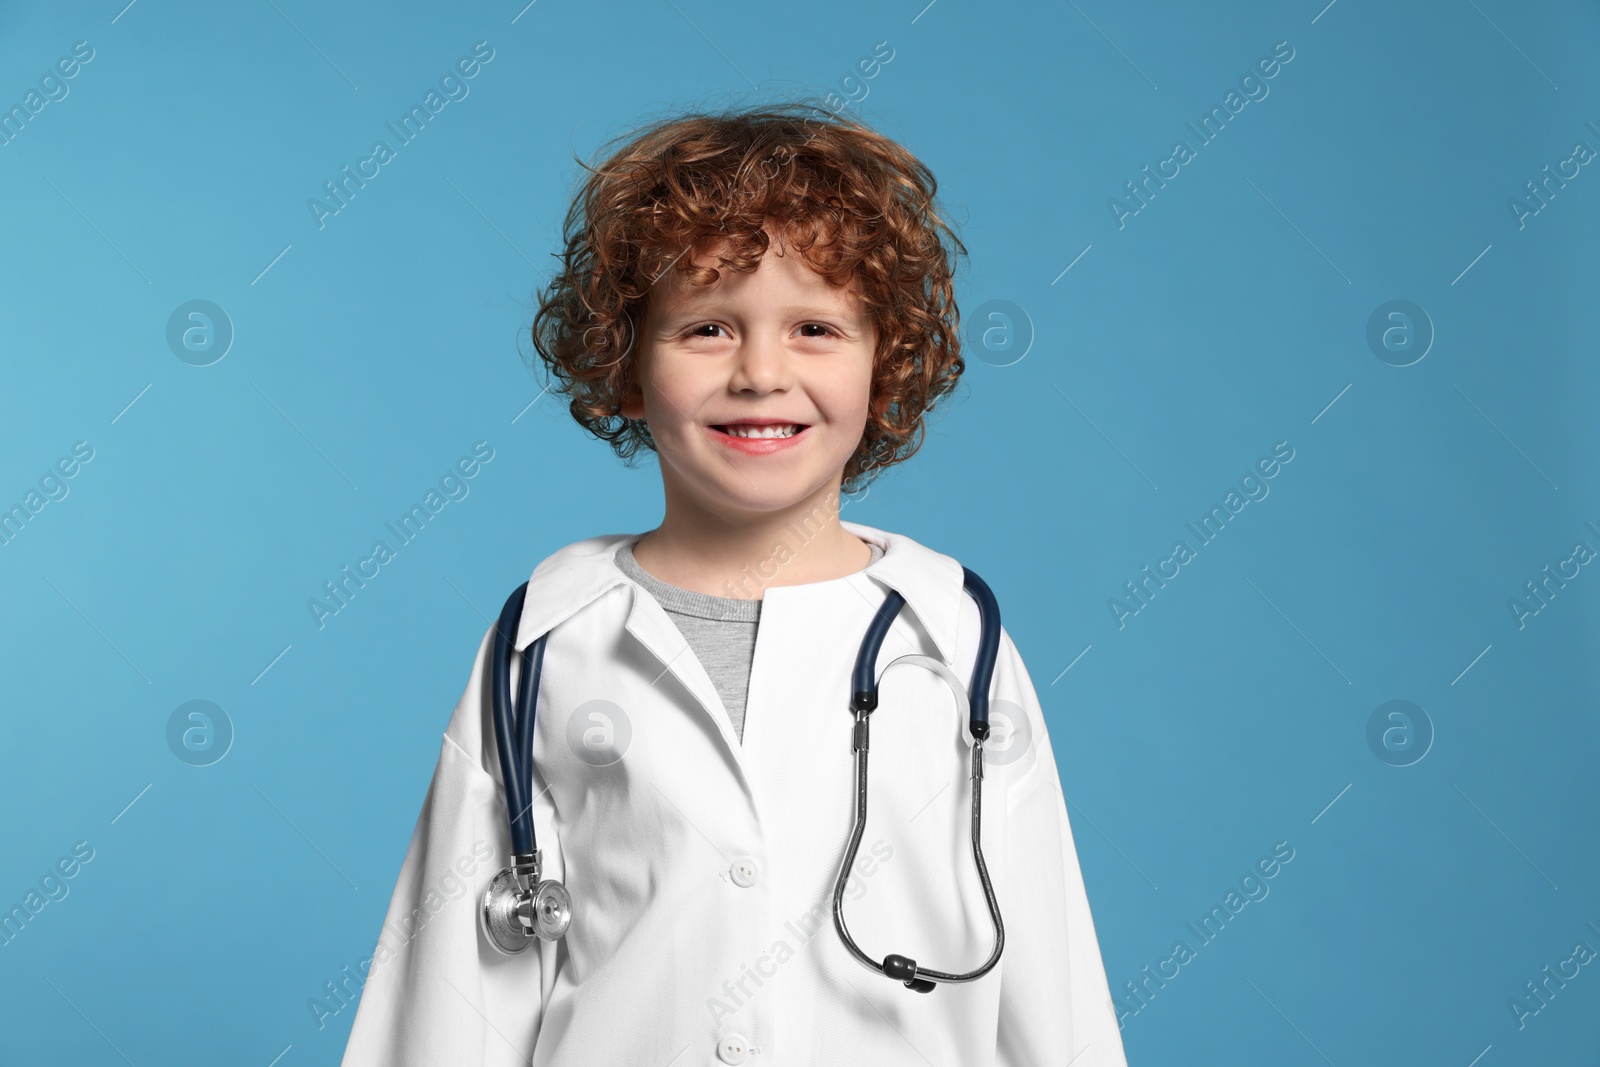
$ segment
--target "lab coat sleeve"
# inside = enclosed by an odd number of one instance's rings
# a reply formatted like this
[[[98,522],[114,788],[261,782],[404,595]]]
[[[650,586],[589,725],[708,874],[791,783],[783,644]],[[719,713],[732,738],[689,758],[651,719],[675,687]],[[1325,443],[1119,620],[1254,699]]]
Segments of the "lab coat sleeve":
[[[485,644],[442,743],[439,758],[403,861],[342,1061],[343,1067],[441,1067],[445,1065],[528,1064],[542,1017],[542,950],[535,946],[513,957],[503,957],[487,946],[477,924],[481,895],[510,852],[501,785],[482,765],[481,728],[486,691]]]
[[[1027,748],[1015,762],[1007,800],[1009,876],[1012,898],[1000,900],[1007,936],[1003,955],[996,1057],[997,1067],[1038,1067],[1046,1064],[1076,1067],[1126,1067],[1126,1061],[1052,748],[1038,698],[1020,655],[1003,630],[992,700],[1004,700],[1021,708],[1028,733]]]

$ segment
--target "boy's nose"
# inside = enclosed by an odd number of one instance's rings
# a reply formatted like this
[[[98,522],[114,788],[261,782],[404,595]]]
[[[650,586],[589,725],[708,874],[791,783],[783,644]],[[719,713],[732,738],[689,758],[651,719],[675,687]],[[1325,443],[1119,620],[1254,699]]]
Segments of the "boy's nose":
[[[792,369],[789,363],[789,354],[785,348],[781,337],[767,331],[753,331],[740,342],[730,385],[735,391],[750,390],[765,392],[787,387],[790,383]]]

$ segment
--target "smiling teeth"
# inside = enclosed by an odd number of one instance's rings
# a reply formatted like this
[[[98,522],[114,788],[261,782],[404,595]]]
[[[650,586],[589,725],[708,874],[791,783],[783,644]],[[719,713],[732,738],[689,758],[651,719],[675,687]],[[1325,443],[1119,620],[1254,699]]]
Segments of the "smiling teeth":
[[[765,426],[761,427],[747,426],[730,426],[721,428],[724,432],[732,436],[744,438],[782,438],[792,436],[800,430],[798,425],[792,424],[785,426]]]

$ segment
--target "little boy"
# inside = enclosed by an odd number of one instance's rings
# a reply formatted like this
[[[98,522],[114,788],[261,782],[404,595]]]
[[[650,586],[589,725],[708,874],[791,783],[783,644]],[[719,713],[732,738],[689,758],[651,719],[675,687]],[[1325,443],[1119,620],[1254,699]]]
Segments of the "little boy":
[[[847,952],[831,915],[836,880],[848,875],[843,911],[851,936],[873,961],[895,952],[952,975],[979,968],[996,938],[971,850],[973,784],[967,717],[939,670],[969,684],[979,655],[980,608],[964,591],[962,563],[902,535],[840,519],[840,498],[919,449],[925,414],[956,385],[962,370],[951,270],[963,248],[936,208],[934,176],[901,146],[848,118],[796,105],[662,121],[627,140],[591,171],[567,218],[563,269],[543,294],[532,337],[576,420],[627,460],[643,449],[658,454],[666,509],[660,525],[644,534],[601,535],[559,549],[534,569],[514,635],[517,652],[545,637],[535,724],[532,816],[547,878],[563,880],[573,903],[565,936],[502,956],[479,929],[479,899],[511,851],[490,694],[491,626],[453,716],[394,893],[343,1062],[349,1067],[448,1065],[952,1065],[1126,1067],[1043,712],[1019,652],[1003,629],[993,672],[980,841],[1005,930],[1001,958],[983,976],[916,992]],[[895,592],[905,599],[879,650],[880,706],[871,716],[870,814],[853,866],[841,869],[857,810],[851,668],[875,612]],[[908,655],[937,670],[886,669]]]

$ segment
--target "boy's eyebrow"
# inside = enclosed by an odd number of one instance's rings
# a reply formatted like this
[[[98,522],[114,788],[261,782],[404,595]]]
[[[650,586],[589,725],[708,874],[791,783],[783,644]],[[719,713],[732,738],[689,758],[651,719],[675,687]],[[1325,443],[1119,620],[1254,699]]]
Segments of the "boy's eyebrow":
[[[816,302],[788,305],[775,309],[778,317],[805,317],[810,316],[834,318],[854,323],[863,323],[869,320],[868,315],[845,304]],[[657,310],[663,320],[696,317],[721,310],[723,303],[716,295],[660,303]]]
[[[828,305],[817,303],[815,304],[792,305],[779,309],[781,315],[785,317],[798,317],[815,316],[841,319],[849,323],[866,322],[868,315],[847,306],[838,304]]]

